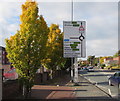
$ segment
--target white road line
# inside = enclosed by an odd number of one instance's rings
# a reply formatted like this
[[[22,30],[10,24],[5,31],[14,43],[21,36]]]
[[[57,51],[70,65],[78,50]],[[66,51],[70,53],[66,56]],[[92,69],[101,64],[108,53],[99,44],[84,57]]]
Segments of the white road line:
[[[108,89],[109,94],[112,95],[111,91],[112,90]]]
[[[90,79],[88,79],[91,83],[95,83],[96,85],[97,82]]]
[[[112,75],[116,72],[101,72],[104,74],[108,74]]]
[[[87,77],[83,77],[86,78],[87,80]]]
[[[106,76],[109,78],[111,76]]]
[[[98,85],[98,87],[100,87],[106,89],[108,89],[106,87]]]

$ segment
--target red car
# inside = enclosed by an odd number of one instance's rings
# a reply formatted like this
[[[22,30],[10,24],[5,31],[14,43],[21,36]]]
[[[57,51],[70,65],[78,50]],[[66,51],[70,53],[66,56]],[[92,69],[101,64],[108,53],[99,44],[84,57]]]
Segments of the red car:
[[[7,72],[3,74],[3,80],[7,80],[6,79],[10,80],[14,80],[18,78],[18,73],[17,75],[16,70],[17,69],[13,68],[11,69]]]

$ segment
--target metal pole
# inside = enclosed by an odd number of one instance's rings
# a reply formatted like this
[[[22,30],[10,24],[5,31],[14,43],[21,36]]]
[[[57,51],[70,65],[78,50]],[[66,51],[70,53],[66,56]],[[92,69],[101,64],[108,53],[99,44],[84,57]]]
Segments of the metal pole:
[[[82,49],[82,39],[81,42],[81,58],[83,56]]]
[[[73,0],[72,0],[71,5],[71,21],[73,21]]]
[[[71,58],[71,61],[72,61],[72,66],[73,68],[71,69],[71,73],[73,73],[73,75],[70,76],[72,77],[72,81],[75,82],[75,85],[77,84],[78,81],[78,66],[77,66],[77,58],[75,58],[73,57],[73,58]],[[71,21],[73,21],[73,0],[72,0],[72,2],[71,2]],[[75,70],[73,71],[73,69]],[[73,73],[74,72],[74,73]],[[73,76],[73,77],[72,76]]]
[[[73,63],[74,58],[71,58],[71,81],[73,82],[74,75],[73,74],[73,67],[74,61]],[[71,21],[73,21],[73,0],[71,2]]]
[[[73,82],[73,58],[71,58],[71,82]]]

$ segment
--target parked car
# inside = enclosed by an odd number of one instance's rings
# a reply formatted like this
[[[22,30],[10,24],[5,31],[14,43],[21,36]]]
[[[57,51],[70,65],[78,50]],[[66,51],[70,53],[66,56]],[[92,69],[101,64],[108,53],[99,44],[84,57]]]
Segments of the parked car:
[[[92,66],[88,67],[88,72],[93,72],[94,70]]]
[[[115,73],[115,74],[108,79],[110,87],[111,86],[113,85],[118,87],[119,89],[120,87],[120,71],[116,72]]]
[[[17,69],[13,68],[11,69],[7,72],[3,74],[3,81],[8,80],[14,80],[18,78],[18,73],[17,75],[16,70]]]
[[[88,70],[88,68],[87,67],[83,67],[83,70]]]
[[[79,74],[84,71],[85,72],[87,72],[88,68],[87,70],[87,67],[80,67],[79,66],[78,71]]]

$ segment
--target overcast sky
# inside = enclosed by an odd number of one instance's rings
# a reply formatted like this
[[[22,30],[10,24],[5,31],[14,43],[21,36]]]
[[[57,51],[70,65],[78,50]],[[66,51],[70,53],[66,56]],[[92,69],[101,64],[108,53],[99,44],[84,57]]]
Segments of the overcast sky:
[[[115,54],[118,50],[118,3],[117,1],[119,0],[103,0],[106,2],[100,2],[102,0],[86,0],[86,2],[81,2],[83,1],[81,0],[73,0],[74,2],[74,10],[73,8],[74,14],[73,12],[74,20],[77,21],[86,21],[87,25],[86,38],[86,48],[87,56],[91,55],[102,56],[111,56]],[[0,46],[5,46],[4,39],[10,37],[10,36],[15,34],[18,29],[19,31],[19,26],[20,22],[19,20],[19,16],[21,13],[21,4],[26,0],[21,0],[23,2],[19,2],[20,0],[17,1],[18,0],[1,0],[0,7]],[[38,3],[39,9],[39,13],[41,16],[42,14],[45,19],[49,27],[51,23],[59,24],[60,27],[63,32],[63,21],[70,21],[71,19],[71,0],[64,0],[55,2],[55,0],[50,0],[53,2],[48,2],[48,0],[44,0],[47,2],[42,2],[43,0],[36,0]],[[88,1],[94,1],[92,2],[87,2]],[[107,2],[107,1],[111,1],[112,2]],[[66,1],[68,2],[63,2]],[[95,2],[96,1],[97,1],[99,2]]]

